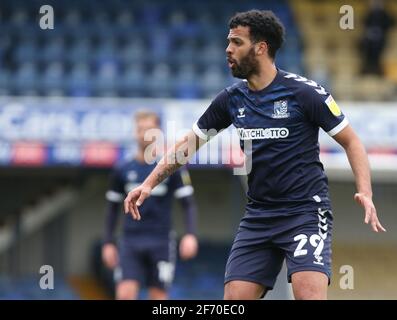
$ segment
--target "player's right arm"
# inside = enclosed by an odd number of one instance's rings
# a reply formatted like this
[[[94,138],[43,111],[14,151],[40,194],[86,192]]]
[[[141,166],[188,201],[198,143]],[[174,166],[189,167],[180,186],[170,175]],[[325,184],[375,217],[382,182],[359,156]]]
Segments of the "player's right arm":
[[[137,220],[141,218],[138,208],[146,198],[150,196],[152,189],[182,166],[186,164],[187,162],[201,146],[223,129],[228,127],[232,122],[228,109],[228,104],[229,96],[226,90],[222,90],[212,102],[208,108],[200,118],[194,125],[192,130],[181,139],[171,148],[167,152],[155,168],[141,185],[129,192],[124,202],[124,209],[125,213],[130,212],[133,218]]]
[[[150,174],[140,186],[129,192],[124,202],[124,209],[125,213],[131,212],[133,218],[137,220],[141,218],[138,208],[146,198],[150,196],[152,189],[173,173],[179,168],[187,163],[187,162],[201,146],[208,141],[197,136],[193,130],[191,130],[171,148],[166,153],[161,160]]]
[[[102,259],[104,263],[108,268],[113,269],[117,266],[118,262],[118,252],[115,239],[114,233],[116,228],[118,217],[120,213],[119,209],[124,196],[124,191],[123,182],[120,176],[119,170],[115,168],[112,173],[110,180],[110,187],[106,194],[106,198],[108,202],[106,219],[105,221],[104,236],[102,250]]]

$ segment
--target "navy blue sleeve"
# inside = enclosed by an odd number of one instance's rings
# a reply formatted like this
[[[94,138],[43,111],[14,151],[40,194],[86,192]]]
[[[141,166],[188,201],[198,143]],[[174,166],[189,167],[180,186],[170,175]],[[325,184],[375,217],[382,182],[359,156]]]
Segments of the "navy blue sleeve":
[[[228,106],[229,102],[229,95],[226,89],[218,94],[207,109],[199,119],[193,126],[193,130],[198,137],[202,139],[206,140],[211,137],[216,135],[220,131],[228,127],[232,124],[232,120],[230,115]]]
[[[119,168],[115,168],[112,172],[110,178],[110,185],[108,190],[106,193],[106,198],[108,201],[107,214],[105,222],[104,239],[104,243],[115,243],[114,235],[114,231],[116,226],[119,214],[120,204],[124,199],[124,190]]]
[[[181,168],[177,171],[171,176],[172,179],[170,183],[170,187],[174,194],[174,198],[180,199],[184,197],[191,196],[194,192],[189,173],[185,167]]]
[[[104,243],[115,243],[114,231],[116,227],[119,215],[120,203],[110,202],[109,201],[108,206],[106,220],[105,222],[104,239],[103,238]]]
[[[116,168],[117,169],[114,169],[110,177],[110,185],[108,190],[106,193],[106,199],[111,202],[120,203],[124,200],[124,195],[125,197],[124,190],[124,184],[122,179],[121,178],[120,170]]]
[[[192,196],[187,196],[179,199],[181,205],[185,214],[185,220],[184,218],[186,234],[187,233],[196,235],[197,223],[197,208],[194,197],[191,195]]]
[[[194,191],[188,170],[184,167],[175,172],[172,177],[172,183],[171,187],[174,193],[174,195],[179,201],[184,212],[185,219],[184,220],[186,233],[196,234],[197,214],[197,207],[193,195]]]
[[[348,124],[348,121],[331,95],[322,88],[320,89],[306,85],[305,84],[298,96],[300,105],[303,107],[304,111],[310,122],[314,123],[316,126],[320,127],[331,136],[335,135],[345,128]]]

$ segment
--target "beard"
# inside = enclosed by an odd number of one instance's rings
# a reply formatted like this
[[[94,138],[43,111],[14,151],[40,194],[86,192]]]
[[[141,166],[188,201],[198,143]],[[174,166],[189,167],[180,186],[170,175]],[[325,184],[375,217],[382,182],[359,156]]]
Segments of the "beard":
[[[237,78],[244,79],[246,79],[255,74],[259,74],[259,64],[257,60],[255,58],[255,54],[254,47],[252,47],[247,54],[247,55],[242,58],[238,64],[236,60],[234,65],[231,69],[232,75]]]

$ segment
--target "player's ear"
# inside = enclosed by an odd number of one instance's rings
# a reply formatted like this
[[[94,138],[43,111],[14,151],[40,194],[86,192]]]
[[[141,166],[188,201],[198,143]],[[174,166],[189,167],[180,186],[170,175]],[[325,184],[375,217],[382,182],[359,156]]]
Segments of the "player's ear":
[[[262,55],[266,54],[267,50],[268,52],[268,47],[266,42],[262,41],[261,41],[257,43],[257,47],[256,54],[258,55]]]

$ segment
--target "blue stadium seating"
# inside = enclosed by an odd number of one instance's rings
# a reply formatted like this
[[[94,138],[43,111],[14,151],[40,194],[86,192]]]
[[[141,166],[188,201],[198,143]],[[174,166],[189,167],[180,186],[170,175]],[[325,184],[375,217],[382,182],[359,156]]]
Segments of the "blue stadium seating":
[[[35,94],[41,95],[102,96],[199,98],[210,98],[231,80],[225,61],[225,52],[228,20],[235,12],[253,8],[273,10],[282,20],[287,30],[287,43],[280,52],[277,62],[280,67],[296,72],[302,72],[302,45],[298,29],[287,1],[254,0],[250,1],[224,0],[215,1],[171,0],[166,2],[158,0],[138,0],[134,1],[120,0],[47,0],[46,4],[52,5],[55,13],[55,28],[51,30],[40,30],[38,23],[38,11],[42,3],[38,0],[2,0],[0,6],[1,17],[0,26],[0,94],[28,95]]]
[[[54,278],[54,289],[48,289],[44,290],[39,287],[39,278],[33,276],[31,277],[26,277],[18,279],[4,278],[0,278],[0,300],[76,300],[80,298],[63,278]]]

